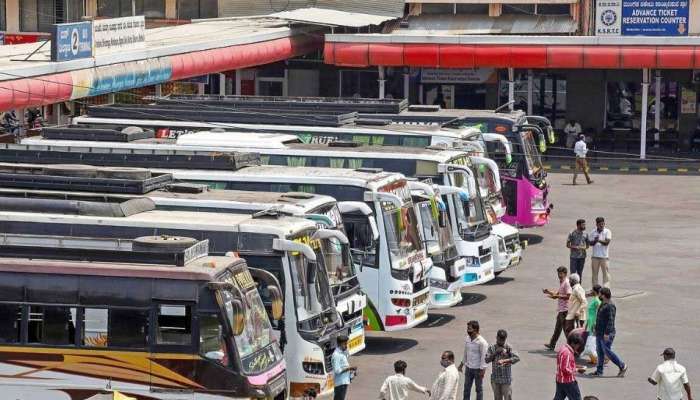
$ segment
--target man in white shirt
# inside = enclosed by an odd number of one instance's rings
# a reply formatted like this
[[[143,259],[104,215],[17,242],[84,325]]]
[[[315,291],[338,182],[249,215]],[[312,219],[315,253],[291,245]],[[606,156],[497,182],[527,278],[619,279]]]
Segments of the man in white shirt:
[[[574,150],[576,161],[573,178],[573,184],[576,185],[576,181],[579,170],[583,170],[582,171],[586,178],[588,185],[594,182],[590,179],[586,157],[588,151],[584,135],[580,135],[578,140],[574,146]]]
[[[454,363],[455,361],[454,353],[451,351],[444,351],[442,354],[440,364],[444,369],[433,384],[430,392],[430,400],[457,400],[457,396],[460,377],[459,372]]]
[[[564,128],[564,132],[566,135],[566,148],[572,148],[578,136],[582,133],[582,129],[580,124],[572,119],[570,119]]]
[[[657,394],[657,400],[683,400],[683,388],[689,400],[693,399],[690,386],[685,367],[676,362],[675,357],[675,352],[673,348],[666,348],[662,354],[664,358],[664,362],[657,367],[652,376],[648,378],[648,382],[654,385],[658,385]]]
[[[485,359],[488,349],[488,343],[479,333],[480,329],[478,321],[472,320],[467,323],[467,338],[462,362],[458,368],[460,373],[466,365],[463,400],[470,400],[472,385],[475,385],[476,400],[483,400],[483,380],[487,366]]]
[[[588,235],[592,251],[591,263],[592,279],[592,286],[598,284],[598,277],[599,271],[602,271],[603,279],[603,287],[610,287],[611,276],[609,270],[609,248],[612,237],[611,231],[605,227],[605,221],[603,217],[596,217],[596,228]]]
[[[430,391],[426,388],[418,385],[410,378],[405,375],[407,364],[405,361],[399,360],[394,363],[395,374],[386,378],[380,390],[380,394],[379,398],[383,400],[408,400],[408,391],[412,391],[429,395]]]

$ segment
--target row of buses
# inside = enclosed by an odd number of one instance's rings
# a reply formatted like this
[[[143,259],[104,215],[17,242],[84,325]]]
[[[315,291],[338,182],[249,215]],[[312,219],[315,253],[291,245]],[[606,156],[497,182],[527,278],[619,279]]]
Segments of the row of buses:
[[[15,277],[22,288],[0,295],[1,324],[8,327],[0,352],[13,380],[10,387],[33,386],[47,398],[88,398],[87,393],[113,389],[141,399],[301,398],[312,390],[322,398],[333,397],[331,358],[338,335],[348,335],[351,355],[365,349],[365,330],[390,331],[408,329],[426,321],[430,309],[450,307],[462,302],[461,288],[483,283],[520,263],[523,251],[517,228],[546,225],[551,210],[545,173],[539,156],[551,130],[547,121],[514,113],[466,112],[457,117],[442,111],[407,111],[377,116],[352,114],[354,124],[316,127],[319,118],[306,118],[312,105],[323,121],[335,119],[332,102],[299,102],[303,110],[279,111],[279,99],[262,99],[262,104],[247,104],[245,98],[192,98],[167,99],[138,107],[114,106],[92,109],[69,126],[44,128],[39,136],[26,138],[19,144],[0,145],[0,236],[0,243],[26,251],[4,252],[15,263],[32,263],[32,253],[46,254],[42,265],[25,269]],[[71,361],[80,355],[98,358],[95,376]],[[57,317],[70,334],[56,343],[48,323]],[[232,264],[241,264],[248,275],[231,278]],[[98,303],[84,303],[82,290],[91,290]],[[134,303],[141,316],[119,312]],[[93,275],[113,278],[93,279],[94,287],[81,283]],[[161,342],[161,336],[178,337],[181,341]],[[132,339],[124,339],[123,326],[128,326]],[[198,110],[206,110],[204,121],[195,117]],[[306,121],[307,125],[289,125],[289,121]],[[252,125],[251,114],[262,119]],[[36,381],[23,381],[25,373]],[[245,123],[235,122],[244,113]]]

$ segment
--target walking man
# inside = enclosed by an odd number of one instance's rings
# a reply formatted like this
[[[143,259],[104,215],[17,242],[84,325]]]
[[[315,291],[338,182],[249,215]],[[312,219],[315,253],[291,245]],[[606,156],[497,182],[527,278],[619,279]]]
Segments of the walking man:
[[[349,361],[349,354],[347,350],[348,341],[348,337],[344,335],[339,335],[337,338],[337,346],[332,356],[332,366],[334,374],[334,400],[345,400],[350,382],[351,382],[351,373],[357,372],[357,367],[350,366]]]
[[[591,266],[592,272],[592,285],[598,284],[598,275],[599,271],[602,271],[604,287],[610,287],[609,258],[609,247],[612,237],[611,231],[605,227],[605,221],[603,217],[596,217],[596,227],[588,236],[592,250]]]
[[[657,400],[683,400],[683,388],[689,400],[693,399],[690,386],[685,367],[676,362],[675,357],[675,352],[673,348],[666,348],[662,354],[664,362],[657,367],[652,376],[648,378],[648,382],[655,386],[658,385]]]
[[[455,359],[453,351],[444,351],[441,356],[440,364],[444,369],[433,384],[430,392],[429,392],[431,400],[457,400],[458,388],[460,378],[458,369],[455,365]]]
[[[580,283],[580,278],[578,274],[574,273],[569,276],[569,282],[572,289],[572,293],[569,299],[567,316],[566,317],[564,331],[567,336],[575,328],[582,327],[585,325],[586,317],[587,302],[585,290]]]
[[[591,299],[588,303],[586,326],[586,329],[589,335],[593,337],[593,341],[595,342],[595,325],[597,317],[598,310],[601,303],[599,298],[601,286],[597,284],[595,286],[594,284],[590,293]],[[591,364],[597,364],[597,351],[593,351],[589,356]]]
[[[624,377],[629,367],[624,363],[612,349],[612,347],[616,332],[615,325],[616,311],[616,307],[611,301],[611,292],[609,288],[603,287],[600,291],[600,296],[601,304],[598,311],[595,330],[596,335],[597,357],[598,358],[596,371],[589,375],[596,377],[603,376],[603,368],[606,355],[619,369],[617,377]]]
[[[576,354],[581,352],[584,345],[579,335],[570,335],[567,339],[567,344],[561,347],[557,353],[556,390],[554,400],[581,400],[581,393],[576,378],[576,372],[584,372],[585,368],[576,366]]]
[[[472,320],[467,323],[467,338],[462,362],[457,369],[461,373],[466,365],[465,374],[465,380],[463,396],[463,400],[469,400],[471,395],[471,388],[475,384],[476,400],[483,400],[483,380],[487,365],[485,358],[488,348],[488,343],[479,333],[480,329],[478,321]]]
[[[394,368],[395,374],[386,378],[380,390],[380,394],[379,398],[383,400],[408,400],[408,391],[411,391],[429,395],[430,392],[424,387],[418,385],[410,378],[405,375],[407,364],[405,361],[399,360],[394,363]]]
[[[507,342],[507,332],[501,329],[497,333],[496,344],[489,346],[485,359],[487,363],[492,363],[491,383],[494,395],[494,400],[512,400],[512,377],[511,366],[520,360],[518,355]]]
[[[574,146],[574,151],[576,159],[576,163],[573,178],[573,185],[576,185],[576,181],[579,170],[582,170],[588,184],[594,183],[594,181],[590,179],[587,162],[586,155],[588,151],[584,135],[580,135]]]
[[[549,342],[544,346],[549,350],[553,351],[564,327],[568,311],[568,301],[572,291],[570,284],[567,278],[567,269],[563,266],[557,267],[557,273],[559,281],[559,287],[557,291],[546,289],[542,290],[548,297],[557,301],[557,314],[554,332]]]
[[[570,249],[570,273],[572,274],[577,273],[581,278],[585,264],[586,256],[586,251],[589,246],[589,235],[585,232],[586,228],[586,224],[584,219],[578,219],[576,222],[576,229],[569,234],[566,243],[566,247]]]

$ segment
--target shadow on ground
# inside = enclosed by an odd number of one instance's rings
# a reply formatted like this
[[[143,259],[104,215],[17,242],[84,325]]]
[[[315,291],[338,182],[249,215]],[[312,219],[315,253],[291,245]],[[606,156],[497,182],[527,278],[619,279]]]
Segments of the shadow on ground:
[[[462,296],[462,302],[455,306],[455,307],[466,306],[477,304],[487,299],[487,296],[483,294],[477,293],[464,293],[463,291]]]
[[[488,286],[501,285],[506,284],[514,280],[516,278],[512,277],[508,277],[500,275],[498,276],[497,276],[492,280],[484,284],[484,285]]]
[[[528,242],[528,246],[533,245],[537,245],[543,242],[543,238],[541,235],[531,234],[525,234],[521,233],[520,236],[520,240],[525,240]]]
[[[353,357],[359,357],[363,355],[384,355],[400,353],[410,349],[414,347],[418,344],[417,340],[407,338],[379,337],[367,336],[365,339],[367,348]]]
[[[429,315],[427,320],[415,328],[430,328],[441,327],[449,323],[455,319],[455,315],[443,314],[439,314],[431,312]]]

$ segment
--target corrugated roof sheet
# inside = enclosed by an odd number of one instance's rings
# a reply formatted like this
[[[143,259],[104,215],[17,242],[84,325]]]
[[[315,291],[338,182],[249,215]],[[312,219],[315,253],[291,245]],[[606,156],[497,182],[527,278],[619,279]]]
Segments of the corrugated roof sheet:
[[[239,0],[221,0],[219,3],[219,17],[236,17],[241,16],[264,15],[288,11],[305,8],[316,8],[358,13],[364,13],[372,15],[377,15],[397,17],[402,17],[404,10],[404,0],[383,0],[379,1],[375,0],[265,0],[261,1]]]
[[[575,33],[578,27],[576,22],[570,16],[540,16],[518,15],[504,15],[495,18],[484,15],[466,15],[425,14],[417,16],[410,17],[408,28],[395,29],[392,33],[412,35],[430,35],[434,34],[467,35],[508,34],[526,34],[530,35],[553,34],[568,34]]]
[[[383,16],[326,9],[316,8],[304,8],[291,11],[287,11],[271,14],[270,16],[288,20],[327,26],[331,26],[362,27],[372,25],[379,25],[385,22],[397,18],[392,16]]]

